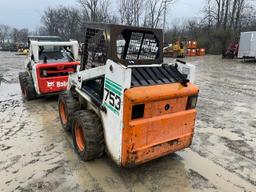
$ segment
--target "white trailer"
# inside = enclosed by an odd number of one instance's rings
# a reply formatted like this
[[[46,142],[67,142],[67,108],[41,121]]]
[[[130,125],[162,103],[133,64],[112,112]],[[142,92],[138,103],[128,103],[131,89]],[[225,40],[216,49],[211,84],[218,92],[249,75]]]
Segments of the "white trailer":
[[[241,34],[239,46],[238,58],[242,58],[246,59],[247,58],[256,59],[256,31],[253,31],[249,32],[242,32]]]

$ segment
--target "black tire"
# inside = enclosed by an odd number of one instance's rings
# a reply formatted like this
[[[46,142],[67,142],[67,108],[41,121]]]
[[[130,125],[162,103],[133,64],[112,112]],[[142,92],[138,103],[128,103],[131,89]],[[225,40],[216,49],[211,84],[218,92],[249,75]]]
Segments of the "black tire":
[[[19,75],[20,89],[21,87],[22,96],[25,97],[25,88],[26,76],[26,72],[20,72]]]
[[[61,121],[61,124],[64,130],[70,132],[72,127],[71,125],[72,123],[72,117],[74,113],[80,109],[80,105],[77,99],[75,99],[72,95],[70,91],[66,91],[62,93],[59,96],[58,104],[60,121]]]
[[[36,98],[36,92],[34,86],[33,80],[31,76],[28,72],[21,72],[20,74],[19,72],[19,76],[20,84],[21,88],[23,97],[29,101],[30,100],[32,100]]]
[[[104,154],[105,145],[104,144],[104,135],[102,125],[100,119],[94,112],[87,110],[80,110],[82,111],[77,111],[74,115],[74,117],[72,123],[72,133],[73,141],[75,149],[79,156],[83,161],[87,161],[99,158]]]

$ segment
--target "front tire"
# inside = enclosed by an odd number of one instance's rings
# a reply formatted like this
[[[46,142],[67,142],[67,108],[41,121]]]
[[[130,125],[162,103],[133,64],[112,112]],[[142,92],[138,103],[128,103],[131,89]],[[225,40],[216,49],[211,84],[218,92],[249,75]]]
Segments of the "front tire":
[[[78,101],[73,97],[71,92],[70,91],[66,91],[62,93],[59,96],[58,104],[59,108],[59,115],[62,126],[64,130],[70,132],[71,130],[71,122],[73,114],[80,109],[80,105]]]
[[[80,110],[82,111],[78,111],[74,114],[74,118],[72,122],[72,133],[73,141],[75,149],[79,156],[83,161],[87,161],[99,158],[103,155],[105,147],[104,144],[104,135],[102,125],[100,119],[94,112],[87,110]]]

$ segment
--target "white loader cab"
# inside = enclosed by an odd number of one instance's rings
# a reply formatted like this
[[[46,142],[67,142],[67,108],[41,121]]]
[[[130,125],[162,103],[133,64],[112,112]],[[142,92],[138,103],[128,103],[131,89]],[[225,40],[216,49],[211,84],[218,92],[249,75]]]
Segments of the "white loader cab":
[[[29,52],[25,61],[25,69],[26,71],[19,74],[19,78],[22,92],[23,96],[28,100],[30,100],[42,95],[56,94],[67,89],[68,81],[68,75],[77,71],[77,67],[80,63],[79,61],[78,50],[79,46],[77,41],[72,40],[68,41],[62,41],[60,37],[54,36],[32,36],[28,38]]]

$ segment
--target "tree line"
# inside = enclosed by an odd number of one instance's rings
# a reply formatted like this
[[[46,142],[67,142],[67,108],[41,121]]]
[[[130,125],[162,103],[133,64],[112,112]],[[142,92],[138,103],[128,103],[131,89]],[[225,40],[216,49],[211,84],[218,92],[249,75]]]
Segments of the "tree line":
[[[7,44],[14,43],[12,42],[19,43],[23,43],[27,41],[27,37],[29,33],[29,30],[25,28],[21,29],[19,29],[5,25],[1,24],[3,25],[0,25],[0,46],[5,46]]]
[[[230,43],[238,43],[239,41],[240,33],[243,31],[256,31],[256,0],[206,0],[204,9],[202,11],[202,18],[194,18],[184,21],[180,24],[175,24],[171,29],[167,31],[165,35],[167,41],[171,41],[176,38],[184,37],[197,40],[200,46],[206,48],[208,53],[219,54],[226,49]]]
[[[68,39],[68,38],[72,38],[82,40],[84,27],[87,21],[88,22],[119,23],[120,24],[139,26],[151,27],[155,28],[159,27],[160,28],[164,27],[166,22],[165,17],[167,13],[167,7],[175,0],[124,0],[118,1],[117,9],[116,13],[113,13],[110,0],[77,0],[80,6],[76,7],[65,7],[61,6],[56,8],[49,8],[45,10],[44,14],[41,19],[42,25],[37,32],[39,34],[58,35]]]

